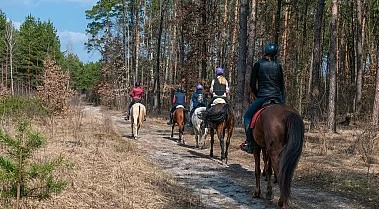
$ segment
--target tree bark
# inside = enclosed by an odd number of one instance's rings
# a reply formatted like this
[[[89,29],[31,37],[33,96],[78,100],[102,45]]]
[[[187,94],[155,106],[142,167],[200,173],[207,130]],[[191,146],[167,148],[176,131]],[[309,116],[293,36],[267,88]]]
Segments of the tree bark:
[[[251,74],[252,69],[255,58],[255,50],[256,44],[255,46],[256,40],[256,34],[257,14],[257,0],[252,0],[251,3],[251,18],[249,26],[249,34],[247,58],[247,62],[245,78],[245,90],[244,103],[243,108],[246,109],[252,101],[252,93],[250,88],[249,85]]]
[[[235,104],[236,108],[236,116],[237,120],[237,124],[242,124],[241,117],[243,113],[243,106],[244,100],[243,95],[245,95],[245,82],[246,64],[247,42],[247,14],[248,4],[247,0],[241,0],[240,11],[240,21],[239,23],[240,27],[239,36],[239,48],[237,68],[237,87],[236,94],[241,96],[237,96]]]
[[[161,45],[162,33],[163,29],[164,11],[164,6],[166,2],[165,1],[160,3],[160,14],[159,31],[158,36],[157,51],[156,70],[155,69],[154,84],[154,109],[158,112],[156,113],[161,114],[161,109],[160,90],[160,61]]]
[[[320,74],[322,65],[321,63],[322,53],[321,48],[322,28],[323,16],[325,4],[325,0],[318,0],[318,4],[316,13],[315,18],[314,32],[313,49],[313,61],[311,77],[310,82],[311,82],[310,89],[310,104],[309,111],[311,125],[310,128],[313,129],[317,127],[319,118],[320,98]]]
[[[335,120],[336,116],[336,102],[335,104],[336,98],[336,78],[337,62],[338,64],[337,57],[337,30],[338,8],[338,0],[333,0],[331,5],[332,9],[332,17],[330,25],[330,37],[329,60],[329,79],[330,83],[329,90],[328,115],[327,126],[329,132],[336,132],[336,124]]]
[[[207,19],[207,12],[206,8],[207,2],[206,0],[202,0],[201,3],[201,9],[202,33],[203,39],[201,45],[202,45],[201,52],[202,52],[201,59],[201,78],[205,80],[207,76],[206,67],[207,69],[207,41],[206,37]]]
[[[376,74],[375,93],[375,97],[373,107],[372,120],[372,124],[377,127],[378,127],[379,123],[379,86],[379,40],[376,40]]]
[[[16,41],[15,36],[15,29],[13,25],[12,21],[8,21],[6,25],[6,31],[5,36],[9,53],[10,74],[11,90],[11,95],[14,95],[14,89],[13,72],[13,60],[15,41]]]
[[[356,39],[357,37],[356,43],[357,47],[356,45],[357,53],[356,51],[357,56],[356,61],[357,65],[357,71],[356,69],[357,74],[357,78],[356,85],[357,86],[356,95],[355,115],[357,116],[359,115],[362,103],[362,96],[363,76],[363,72],[362,51],[362,46],[363,44],[362,39],[363,35],[361,35],[363,31],[362,30],[362,5],[361,0],[357,0],[357,34]]]
[[[280,19],[281,14],[282,0],[277,0],[277,8],[275,20],[275,35],[274,39],[276,44],[279,44],[279,38],[281,30],[280,27],[280,21],[281,17]]]

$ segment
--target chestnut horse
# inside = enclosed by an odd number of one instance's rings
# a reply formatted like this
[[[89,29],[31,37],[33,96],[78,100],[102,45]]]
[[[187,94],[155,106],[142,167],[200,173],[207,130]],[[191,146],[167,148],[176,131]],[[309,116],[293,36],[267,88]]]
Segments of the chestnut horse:
[[[179,144],[181,141],[184,145],[184,129],[186,121],[185,112],[185,110],[183,106],[182,105],[178,105],[173,113],[172,117],[173,121],[172,125],[171,140],[173,137],[173,133],[175,125],[176,124],[178,124],[179,130]]]
[[[214,137],[216,131],[220,143],[221,151],[221,161],[227,164],[228,156],[228,151],[231,137],[233,133],[234,124],[235,122],[235,118],[233,113],[229,104],[225,103],[219,103],[212,106],[204,115],[211,138],[210,157],[213,157],[213,153]],[[225,135],[227,129],[227,137],[225,142]]]
[[[264,172],[265,172],[267,180],[267,199],[272,199],[272,183],[271,181],[272,169],[274,170],[274,174],[277,174],[277,179],[280,190],[280,196],[278,204],[281,208],[289,209],[289,201],[291,189],[291,184],[294,171],[296,167],[302,151],[304,136],[304,124],[302,119],[298,112],[292,107],[282,104],[274,104],[262,111],[258,117],[252,131],[253,137],[256,143],[254,147],[255,170],[256,186],[253,196],[256,197],[260,197],[261,192],[260,187],[260,176],[261,172],[260,167],[260,153],[263,152],[265,164]]]
[[[144,105],[140,103],[135,103],[131,108],[130,112],[131,116],[131,123],[132,137],[135,139],[137,139],[139,131],[140,127],[141,129],[142,124],[146,117],[146,109]]]

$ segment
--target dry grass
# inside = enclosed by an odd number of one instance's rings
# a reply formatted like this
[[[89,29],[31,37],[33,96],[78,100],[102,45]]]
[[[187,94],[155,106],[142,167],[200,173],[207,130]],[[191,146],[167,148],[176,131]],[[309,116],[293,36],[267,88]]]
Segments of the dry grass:
[[[57,176],[64,179],[69,183],[67,188],[61,193],[46,201],[24,200],[23,208],[139,208],[201,208],[199,198],[189,192],[187,188],[175,181],[173,177],[165,173],[151,162],[141,153],[134,149],[133,144],[119,136],[114,129],[111,119],[106,115],[86,115],[80,107],[72,111],[67,118],[54,118],[54,129],[50,128],[49,121],[35,123],[36,126],[41,126],[41,130],[48,136],[48,142],[46,147],[36,153],[33,160],[42,161],[60,156],[64,158],[66,166],[59,168]],[[11,207],[11,202],[1,201],[0,208]],[[52,129],[55,133],[50,133]]]
[[[310,132],[306,133],[305,142],[302,156],[299,163],[295,177],[296,181],[306,184],[321,190],[330,192],[351,198],[369,208],[379,208],[379,153],[377,150],[379,149],[378,130],[362,127],[349,126],[351,127],[340,127],[336,134],[326,133],[322,130],[314,132]]]
[[[35,159],[41,161],[59,156],[64,157],[67,166],[60,169],[57,175],[69,181],[69,186],[61,193],[48,200],[39,202],[31,200],[24,201],[24,208],[186,208],[203,208],[200,202],[200,198],[187,189],[184,185],[179,184],[173,177],[165,173],[135,148],[131,142],[122,138],[113,125],[109,112],[104,112],[104,115],[86,115],[80,107],[72,111],[66,119],[55,118],[53,133],[49,121],[35,123],[49,136],[47,146],[36,154]],[[311,187],[320,191],[326,191],[353,199],[367,208],[379,208],[379,153],[378,130],[352,126],[347,127],[339,127],[337,134],[327,134],[322,130],[306,133],[303,152],[294,177],[294,185],[299,184]],[[244,140],[244,134],[242,129],[236,127],[230,146],[229,158],[230,164],[238,164],[253,169],[253,156],[239,150],[239,146]],[[186,130],[186,142],[191,145],[195,144],[194,138]],[[219,144],[215,143],[215,155],[219,155]],[[4,208],[4,202],[0,202],[0,208]],[[209,136],[206,146],[209,147]],[[165,121],[162,117],[161,121]]]
[[[294,187],[298,184],[308,186],[318,191],[323,191],[347,197],[354,200],[367,208],[379,208],[379,137],[379,130],[366,127],[366,125],[358,126],[338,127],[337,134],[332,134],[328,133],[321,128],[317,131],[313,132],[306,131],[303,152],[294,175]],[[230,163],[240,164],[253,170],[254,168],[254,160],[252,155],[240,151],[239,146],[245,139],[244,132],[242,128],[235,128],[230,147],[229,154]],[[219,155],[219,148],[217,138],[216,141],[214,154]],[[187,144],[194,144],[195,140],[190,139]],[[209,136],[208,139],[206,147],[209,147]]]

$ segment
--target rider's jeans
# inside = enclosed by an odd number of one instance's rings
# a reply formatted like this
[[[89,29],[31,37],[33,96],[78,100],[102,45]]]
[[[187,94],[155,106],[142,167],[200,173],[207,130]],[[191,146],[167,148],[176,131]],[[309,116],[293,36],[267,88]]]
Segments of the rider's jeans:
[[[259,97],[254,100],[254,101],[248,108],[243,117],[244,125],[244,127],[246,127],[250,125],[252,118],[255,112],[261,107],[265,100],[265,98],[263,97]]]

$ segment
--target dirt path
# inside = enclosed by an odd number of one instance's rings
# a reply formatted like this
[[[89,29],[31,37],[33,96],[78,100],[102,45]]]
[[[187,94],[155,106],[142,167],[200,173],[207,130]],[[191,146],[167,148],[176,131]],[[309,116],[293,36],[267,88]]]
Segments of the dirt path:
[[[185,137],[187,142],[186,145],[179,144],[174,140],[170,140],[171,127],[164,124],[166,121],[153,118],[148,118],[143,127],[140,133],[140,137],[136,140],[131,139],[130,122],[124,121],[121,113],[113,112],[107,112],[111,117],[118,132],[127,140],[133,140],[135,144],[141,151],[146,152],[148,156],[168,173],[173,175],[182,183],[192,189],[194,193],[199,195],[206,208],[252,208],[256,209],[263,208],[276,208],[279,194],[277,185],[273,184],[274,199],[270,201],[265,200],[266,185],[263,180],[262,187],[262,196],[260,199],[252,198],[252,193],[255,186],[254,171],[251,166],[253,162],[253,157],[246,155],[235,146],[230,151],[228,165],[222,165],[218,159],[219,155],[218,145],[216,141],[215,151],[216,159],[209,158],[209,149],[194,149],[194,136],[186,132]],[[312,190],[304,185],[300,185],[294,180],[292,188],[292,208],[342,208],[346,209],[365,208],[348,199],[324,192]],[[94,114],[100,114],[100,108],[86,107],[85,111],[90,111]],[[177,129],[173,136],[177,137]],[[236,135],[240,134],[236,129]]]

